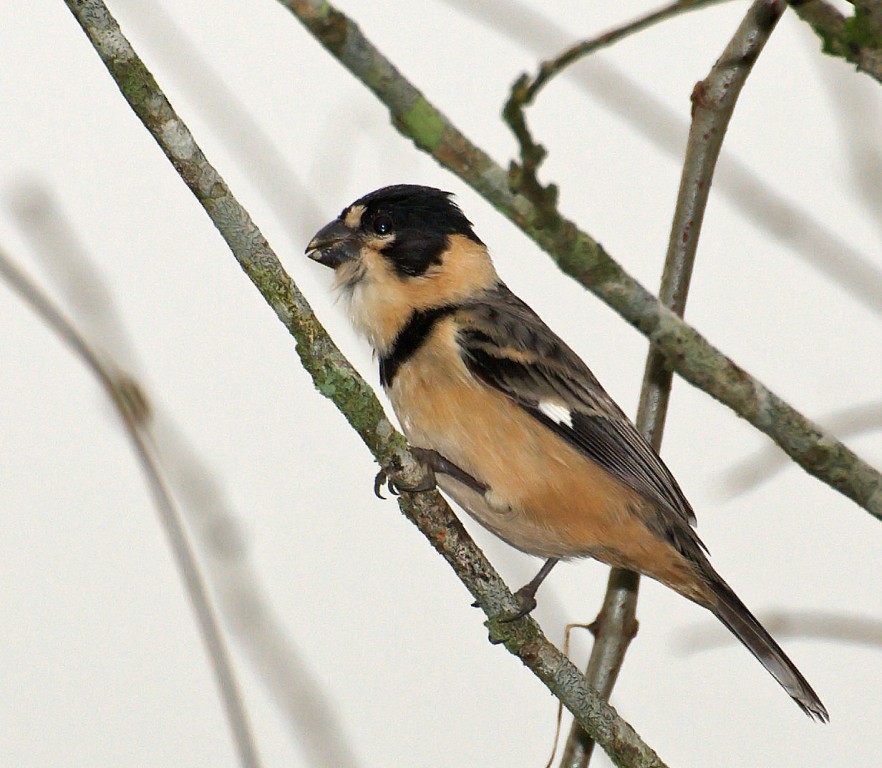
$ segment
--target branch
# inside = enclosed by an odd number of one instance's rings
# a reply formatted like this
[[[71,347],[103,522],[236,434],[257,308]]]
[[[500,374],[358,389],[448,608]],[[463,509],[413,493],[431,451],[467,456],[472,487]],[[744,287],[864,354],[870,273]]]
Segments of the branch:
[[[809,24],[822,41],[822,51],[827,54],[842,58],[855,65],[856,69],[867,74],[882,83],[882,4],[877,0],[854,1],[855,11],[853,16],[847,18],[825,0],[791,0],[790,5],[802,20]]]
[[[410,454],[403,439],[386,418],[374,394],[333,343],[251,219],[210,164],[100,0],[65,0],[134,112],[155,139],[225,239],[234,256],[295,339],[298,354],[320,392],[331,399],[357,431],[383,468],[411,486],[420,480],[421,470]],[[596,694],[579,671],[548,640],[530,617],[513,623],[499,621],[517,611],[518,604],[509,590],[437,492],[406,495],[398,501],[402,510],[450,564],[486,614],[491,641],[502,644],[532,670],[619,765],[640,768],[664,768],[664,764],[625,721]]]
[[[679,316],[684,314],[700,233],[720,150],[740,92],[755,62],[785,9],[784,3],[773,0],[757,0],[751,7],[729,43],[704,80],[696,84],[692,96],[692,119],[659,294],[661,301]],[[636,607],[640,575],[614,567],[610,573],[606,595],[600,613],[591,627],[595,637],[586,675],[591,683],[606,700],[610,696],[628,648],[637,630]],[[651,347],[646,362],[636,423],[656,451],[660,451],[672,382],[672,372],[659,352]],[[560,768],[580,768],[589,764],[594,742],[574,723],[569,735]]]
[[[238,755],[240,765],[244,768],[258,768],[260,762],[230,657],[204,582],[185,532],[181,517],[166,486],[156,458],[154,449],[144,426],[149,417],[149,411],[136,386],[126,377],[103,362],[73,325],[4,253],[0,250],[0,275],[63,340],[93,373],[112,402],[132,443],[154,499],[162,527],[165,532],[206,648]]]
[[[653,342],[674,371],[736,412],[774,440],[796,463],[882,520],[882,476],[879,472],[721,353],[622,269],[597,242],[549,205],[538,207],[533,201],[511,192],[507,173],[482,150],[473,144],[441,113],[364,37],[357,25],[326,2],[315,0],[278,0],[300,20],[318,41],[378,97],[391,113],[393,124],[420,148],[461,178],[519,227],[553,258],[560,268],[598,296]]]

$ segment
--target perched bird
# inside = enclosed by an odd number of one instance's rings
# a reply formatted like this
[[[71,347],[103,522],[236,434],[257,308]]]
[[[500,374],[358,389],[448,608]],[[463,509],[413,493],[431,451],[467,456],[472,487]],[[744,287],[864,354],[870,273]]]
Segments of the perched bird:
[[[317,233],[306,249],[309,257],[335,270],[334,285],[344,301],[356,329],[366,336],[379,360],[379,376],[409,442],[440,488],[481,524],[515,548],[548,559],[537,577],[519,592],[526,613],[535,606],[535,589],[559,559],[586,557],[646,574],[714,613],[753,654],[806,713],[825,722],[828,712],[801,673],[713,568],[694,529],[694,512],[670,471],[581,360],[542,320],[500,280],[485,246],[447,192],[423,186],[399,185],[380,189],[357,200]]]

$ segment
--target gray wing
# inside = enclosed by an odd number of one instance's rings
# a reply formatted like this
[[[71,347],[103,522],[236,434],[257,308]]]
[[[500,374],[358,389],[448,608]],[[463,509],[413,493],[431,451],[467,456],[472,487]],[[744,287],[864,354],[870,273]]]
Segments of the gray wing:
[[[687,525],[695,525],[694,513],[672,474],[648,443],[605,391],[583,361],[523,302],[501,283],[476,302],[462,306],[456,314],[461,355],[470,372],[479,379],[508,396],[532,416],[576,447],[589,459],[604,468],[626,485],[647,499],[662,513],[666,512]],[[662,520],[658,520],[659,532],[669,537],[675,532]],[[548,408],[547,403],[563,404],[564,408]]]

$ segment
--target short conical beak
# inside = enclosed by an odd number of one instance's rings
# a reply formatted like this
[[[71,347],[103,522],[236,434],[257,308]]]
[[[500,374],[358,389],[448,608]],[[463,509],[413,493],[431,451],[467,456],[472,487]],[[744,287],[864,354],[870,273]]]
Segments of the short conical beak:
[[[306,248],[306,253],[308,257],[330,268],[336,268],[345,262],[357,259],[359,255],[361,245],[355,233],[340,220],[334,220],[317,232]]]

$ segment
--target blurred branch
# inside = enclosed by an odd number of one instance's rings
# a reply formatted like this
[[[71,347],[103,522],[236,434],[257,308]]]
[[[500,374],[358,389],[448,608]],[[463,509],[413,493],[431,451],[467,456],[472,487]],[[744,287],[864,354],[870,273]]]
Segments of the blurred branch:
[[[156,459],[188,522],[224,623],[243,648],[257,675],[286,716],[286,721],[313,766],[328,768],[355,768],[358,764],[319,682],[314,678],[265,596],[249,558],[234,511],[212,473],[171,420],[159,414],[142,386],[120,362],[132,350],[109,290],[77,237],[76,232],[44,187],[33,184],[20,188],[10,201],[12,211],[33,247],[35,255],[50,266],[51,277],[60,279],[63,297],[69,301],[79,326],[90,331],[79,336],[88,340],[92,356],[106,361],[103,367],[124,382],[128,405],[136,401],[140,430],[153,447]],[[104,338],[104,342],[95,346],[94,338]]]
[[[100,0],[65,0],[130,105],[206,211],[242,267],[296,341],[297,352],[320,392],[331,399],[352,425],[385,471],[401,479],[403,486],[418,483],[422,471],[409,452],[404,441],[387,420],[373,392],[335,346],[253,222],[204,155]],[[491,641],[504,644],[555,694],[619,765],[662,768],[664,764],[627,723],[593,691],[579,671],[545,637],[538,626],[529,616],[516,622],[499,621],[517,611],[518,603],[436,490],[430,493],[406,494],[398,501],[404,514],[415,523],[456,572],[487,615]]]
[[[867,74],[882,84],[882,4],[877,0],[854,0],[855,11],[853,16],[847,17],[825,0],[791,0],[790,5],[801,19],[809,24],[822,41],[822,52],[844,59],[855,65],[856,69]]]
[[[241,694],[234,674],[230,657],[204,582],[184,530],[180,515],[163,480],[154,450],[144,426],[149,417],[149,410],[134,383],[118,370],[114,370],[104,363],[77,330],[36,286],[4,253],[0,250],[0,275],[61,338],[87,366],[97,379],[113,403],[131,441],[146,478],[192,608],[208,654],[237,751],[240,765],[244,768],[257,768],[260,764]]]
[[[94,350],[112,350],[116,370],[134,370],[133,354],[122,330],[123,324],[113,304],[111,294],[100,280],[94,279],[95,270],[91,260],[70,223],[59,211],[46,186],[29,180],[12,185],[6,196],[11,214],[22,230],[30,247],[46,268],[46,272],[61,289],[83,336],[89,339]]]
[[[201,552],[222,617],[256,672],[285,717],[285,721],[311,766],[326,768],[355,768],[360,764],[321,682],[310,669],[267,598],[245,549],[236,516],[226,495],[196,452],[171,421],[156,413],[152,423],[152,433],[172,486],[180,499]]]
[[[821,612],[767,611],[759,615],[760,623],[777,638],[789,637],[865,646],[882,650],[882,621],[851,614],[837,614]],[[728,645],[735,639],[731,634],[708,627],[708,629],[698,629],[679,639],[678,644],[684,652],[690,653]]]
[[[882,100],[867,98],[867,90],[861,81],[836,69],[825,67],[816,67],[825,85],[841,135],[837,145],[838,151],[846,154],[851,185],[857,197],[869,215],[868,221],[882,234],[882,147],[878,139],[879,129],[882,124]],[[874,290],[882,297],[882,272],[867,287]]]
[[[355,23],[327,3],[316,0],[278,0],[290,9],[323,46],[375,93],[391,112],[394,125],[419,147],[466,182],[531,237],[568,274],[595,293],[637,329],[648,336],[674,370],[691,383],[715,397],[766,434],[807,471],[849,497],[882,520],[882,476],[879,472],[744,371],[663,305],[615,262],[595,240],[580,230],[544,198],[539,204],[511,191],[507,173],[484,152],[474,145],[442,114],[365,38]]]
[[[751,7],[729,43],[704,80],[696,84],[692,94],[692,119],[659,294],[660,300],[680,317],[684,313],[702,225],[718,157],[738,98],[755,62],[785,9],[784,5],[774,0],[757,0]],[[588,665],[587,677],[602,696],[608,699],[615,684],[628,647],[637,630],[636,607],[640,577],[623,569],[612,568],[603,606],[591,629],[596,638]],[[656,451],[660,452],[672,381],[672,373],[664,358],[657,350],[650,348],[646,362],[636,423]],[[575,724],[571,730],[560,768],[581,768],[589,764],[594,742]]]
[[[180,87],[210,121],[211,128],[216,131],[228,152],[239,160],[239,166],[250,178],[288,234],[293,244],[298,245],[313,233],[307,227],[322,218],[322,212],[283,151],[278,148],[259,120],[255,118],[254,111],[219,75],[213,63],[199,51],[161,3],[145,3],[140,0],[127,0],[121,3],[145,30],[154,50],[161,56],[163,66],[173,74]],[[292,219],[291,212],[295,208],[302,211],[307,222],[301,231],[300,219]]]
[[[786,468],[791,464],[773,444],[763,448],[726,471],[725,483],[728,497],[741,494],[768,480],[776,473]],[[849,407],[821,417],[817,420],[831,432],[843,438],[872,431],[882,431],[882,401]]]

